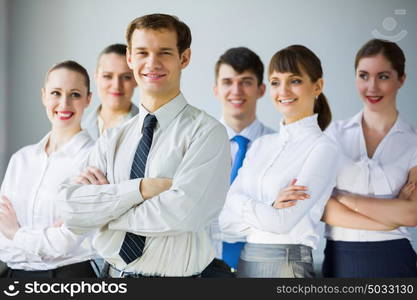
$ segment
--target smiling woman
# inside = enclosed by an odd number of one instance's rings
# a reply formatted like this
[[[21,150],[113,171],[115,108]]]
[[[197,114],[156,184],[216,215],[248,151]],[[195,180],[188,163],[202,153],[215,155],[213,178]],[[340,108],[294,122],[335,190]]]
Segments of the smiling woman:
[[[323,131],[329,124],[331,120],[331,112],[326,98],[322,92],[324,83],[322,78],[323,74],[320,61],[314,53],[305,47],[300,45],[293,45],[276,53],[271,60],[269,68],[269,79],[271,87],[271,96],[274,104],[278,111],[282,113],[284,117],[285,124],[291,123],[302,119],[314,113],[318,113],[318,124]]]
[[[343,164],[338,174],[336,188],[326,207],[323,219],[327,224],[326,229],[327,242],[323,267],[323,274],[327,277],[417,277],[416,254],[410,243],[411,238],[407,227],[417,226],[417,191],[415,187],[417,180],[417,135],[415,129],[402,120],[397,109],[397,94],[405,81],[405,56],[400,47],[395,43],[383,40],[375,39],[366,43],[357,53],[355,62],[356,86],[363,103],[363,110],[350,119],[336,122],[330,126],[327,133],[342,148]]]
[[[338,158],[336,145],[322,133],[330,122],[331,116],[330,109],[322,92],[323,84],[321,63],[315,54],[304,46],[294,45],[277,52],[271,60],[269,68],[272,101],[283,117],[278,134],[265,135],[254,142],[246,156],[245,161],[230,189],[219,219],[220,226],[225,236],[246,237],[246,243],[240,257],[237,270],[237,277],[267,277],[271,278],[286,277],[296,278],[303,277],[314,277],[312,249],[316,247],[319,237],[318,226],[325,203],[330,196],[336,174],[335,166]]]
[[[89,105],[91,98],[88,73],[82,66],[73,61],[65,61],[52,67],[47,73],[42,93],[42,101],[52,128],[50,132],[37,144],[27,146],[16,152],[10,160],[0,192],[1,199],[0,208],[0,259],[8,264],[7,278],[37,278],[41,277],[58,278],[95,277],[88,260],[94,255],[90,243],[90,237],[76,237],[68,230],[60,219],[60,214],[56,207],[58,185],[67,178],[78,174],[85,159],[93,143],[88,134],[80,129],[80,121],[85,108]]]

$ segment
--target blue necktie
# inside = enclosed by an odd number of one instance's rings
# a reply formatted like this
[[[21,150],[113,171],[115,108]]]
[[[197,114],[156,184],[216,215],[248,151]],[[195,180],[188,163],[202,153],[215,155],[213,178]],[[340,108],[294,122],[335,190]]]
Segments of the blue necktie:
[[[230,181],[232,184],[235,179],[238,173],[238,171],[242,165],[246,154],[248,144],[250,140],[240,135],[236,135],[232,140],[238,144],[238,150],[235,157],[231,172]],[[237,268],[237,266],[241,251],[245,243],[241,242],[231,243],[223,242],[223,246],[222,257],[223,261],[227,263],[231,267],[235,269]]]
[[[157,123],[157,120],[155,116],[149,114],[145,117],[142,129],[142,137],[140,141],[136,150],[131,170],[130,179],[143,178],[145,173],[145,168],[150,148],[152,144],[153,136],[154,129]],[[136,259],[142,255],[145,244],[146,237],[135,234],[127,231],[121,248],[119,252],[120,257],[128,264]]]

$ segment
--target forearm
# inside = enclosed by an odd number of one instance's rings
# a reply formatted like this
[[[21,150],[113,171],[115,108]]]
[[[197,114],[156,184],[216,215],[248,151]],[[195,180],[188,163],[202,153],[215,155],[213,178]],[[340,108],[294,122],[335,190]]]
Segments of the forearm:
[[[70,230],[77,234],[81,234],[101,227],[111,221],[118,218],[128,210],[143,201],[139,189],[140,179],[130,180],[118,184],[96,185],[75,185],[65,181],[60,187],[59,192],[60,206],[62,218]]]
[[[335,166],[338,161],[337,148],[332,144],[324,142],[313,148],[308,155],[296,177],[298,185],[307,187],[306,193],[310,198],[298,201],[295,206],[278,209],[268,204],[255,201],[248,202],[243,209],[243,216],[245,221],[252,226],[259,229],[278,234],[287,234],[305,218],[309,215],[311,211],[321,207],[330,195],[335,182],[336,172]],[[313,221],[318,223],[318,219]]]
[[[40,257],[38,256],[33,255],[21,248],[16,246],[16,245],[12,240],[8,239],[5,237],[0,233],[0,260],[1,260],[6,263],[16,263],[28,261],[35,262],[40,262],[42,261]]]
[[[85,236],[77,236],[71,232],[64,226],[56,227],[38,228],[26,227],[21,227],[16,234],[13,240],[14,244],[18,247],[29,253],[42,259],[55,259],[61,257],[66,257],[70,255],[73,250],[79,247]]]
[[[243,208],[243,220],[252,227],[265,231],[277,234],[287,234],[302,221],[302,219],[309,215],[312,210],[316,210],[318,206],[322,207],[323,203],[327,200],[331,193],[332,187],[332,177],[327,178],[322,176],[317,176],[311,175],[307,177],[303,175],[299,176],[301,185],[309,187],[306,193],[311,197],[307,199],[297,201],[295,206],[283,208],[276,208],[271,205],[257,201],[248,201]],[[314,221],[318,223],[318,219]]]
[[[193,231],[198,231],[207,227],[218,215],[223,205],[228,187],[228,180],[230,169],[230,154],[229,145],[223,141],[223,139],[211,141],[208,137],[203,144],[196,145],[199,150],[191,148],[186,154],[173,179],[171,188],[131,209],[121,217],[109,223],[109,229],[128,231],[147,236],[160,235],[173,235]],[[218,145],[218,148],[204,147],[206,143],[210,145]]]
[[[336,200],[334,198],[330,198],[326,205],[322,219],[322,221],[329,225],[347,228],[364,230],[381,231],[388,231],[392,230],[396,228],[396,226],[389,226],[383,223],[378,222],[367,217],[361,214],[354,211],[340,203]]]
[[[120,217],[109,223],[109,229],[127,231],[146,236],[175,235],[186,232],[202,230],[217,217],[223,204],[227,189],[227,174],[222,175],[213,173],[211,178],[206,178],[207,185],[190,184],[186,186],[175,186],[175,178],[172,188],[158,195],[147,200],[140,205],[130,209]]]
[[[415,221],[417,214],[417,206],[415,201],[396,198],[392,199],[386,199],[358,196],[343,197],[343,195],[340,200],[341,203],[350,209],[359,213],[379,223],[385,224],[390,227],[407,226],[415,226]]]
[[[224,236],[232,238],[243,237],[249,234],[251,226],[244,221],[242,209],[245,203],[251,199],[247,196],[239,193],[233,194],[227,197],[226,202],[219,216],[219,226],[221,231]]]

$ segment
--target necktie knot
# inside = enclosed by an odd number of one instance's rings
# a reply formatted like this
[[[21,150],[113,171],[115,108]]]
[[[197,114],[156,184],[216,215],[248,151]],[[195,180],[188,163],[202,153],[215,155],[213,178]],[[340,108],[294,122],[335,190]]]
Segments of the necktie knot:
[[[149,114],[145,117],[143,124],[143,127],[142,132],[144,128],[153,130],[156,126],[157,122],[157,118],[153,115]]]
[[[248,144],[250,141],[249,139],[245,137],[240,135],[237,135],[231,139],[233,140],[231,141],[235,141],[238,145],[239,149],[246,149]]]

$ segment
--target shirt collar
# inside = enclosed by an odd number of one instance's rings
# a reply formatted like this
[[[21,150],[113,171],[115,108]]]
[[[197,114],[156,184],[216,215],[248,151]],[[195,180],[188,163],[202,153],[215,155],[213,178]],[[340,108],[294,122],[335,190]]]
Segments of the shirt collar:
[[[139,113],[139,109],[132,101],[131,106],[129,112],[126,113],[120,116],[120,120],[123,121],[129,120],[137,114]],[[93,116],[98,118],[96,119],[101,119],[100,115],[100,111],[102,107],[102,104],[100,104],[95,111],[95,116]]]
[[[91,138],[86,130],[82,130],[71,138],[67,143],[62,146],[55,152],[54,151],[53,155],[63,154],[62,155],[72,156],[76,155],[83,146],[87,143],[92,142]],[[37,144],[35,149],[37,154],[46,153],[45,148],[51,134],[51,131],[45,136],[43,137],[41,141]]]
[[[414,134],[415,132],[414,128],[410,125],[408,124],[401,118],[399,112],[397,118],[397,119],[392,129],[392,132],[400,132]]]
[[[181,112],[188,103],[181,92],[177,96],[161,107],[153,113],[157,117],[158,124],[162,130],[167,129],[172,120],[174,120],[177,115]],[[149,113],[143,105],[140,105],[139,111],[140,119],[140,124],[143,124],[143,121],[147,114]]]
[[[230,140],[234,138],[237,135],[243,136],[251,141],[254,141],[259,135],[260,137],[260,132],[262,128],[261,124],[258,119],[256,119],[239,133],[236,133],[232,128],[227,125],[223,117],[219,120],[225,127],[226,128],[229,139]]]
[[[302,119],[287,125],[284,125],[284,119],[281,120],[280,125],[280,135],[285,139],[289,139],[287,138],[293,137],[297,139],[302,138],[306,135],[309,135],[313,133],[317,133],[321,134],[322,132],[318,124],[317,120],[318,114],[314,114],[314,115],[306,117]]]
[[[404,121],[402,119],[399,112],[398,111],[397,119],[394,124],[390,131],[391,133],[402,132],[410,133],[414,133],[414,129],[408,124]],[[363,110],[362,110],[345,123],[344,128],[348,128],[356,126],[362,127],[362,124]]]
[[[361,111],[351,118],[345,123],[344,128],[349,128],[355,126],[361,126],[361,123],[363,114],[363,110],[361,110]]]

